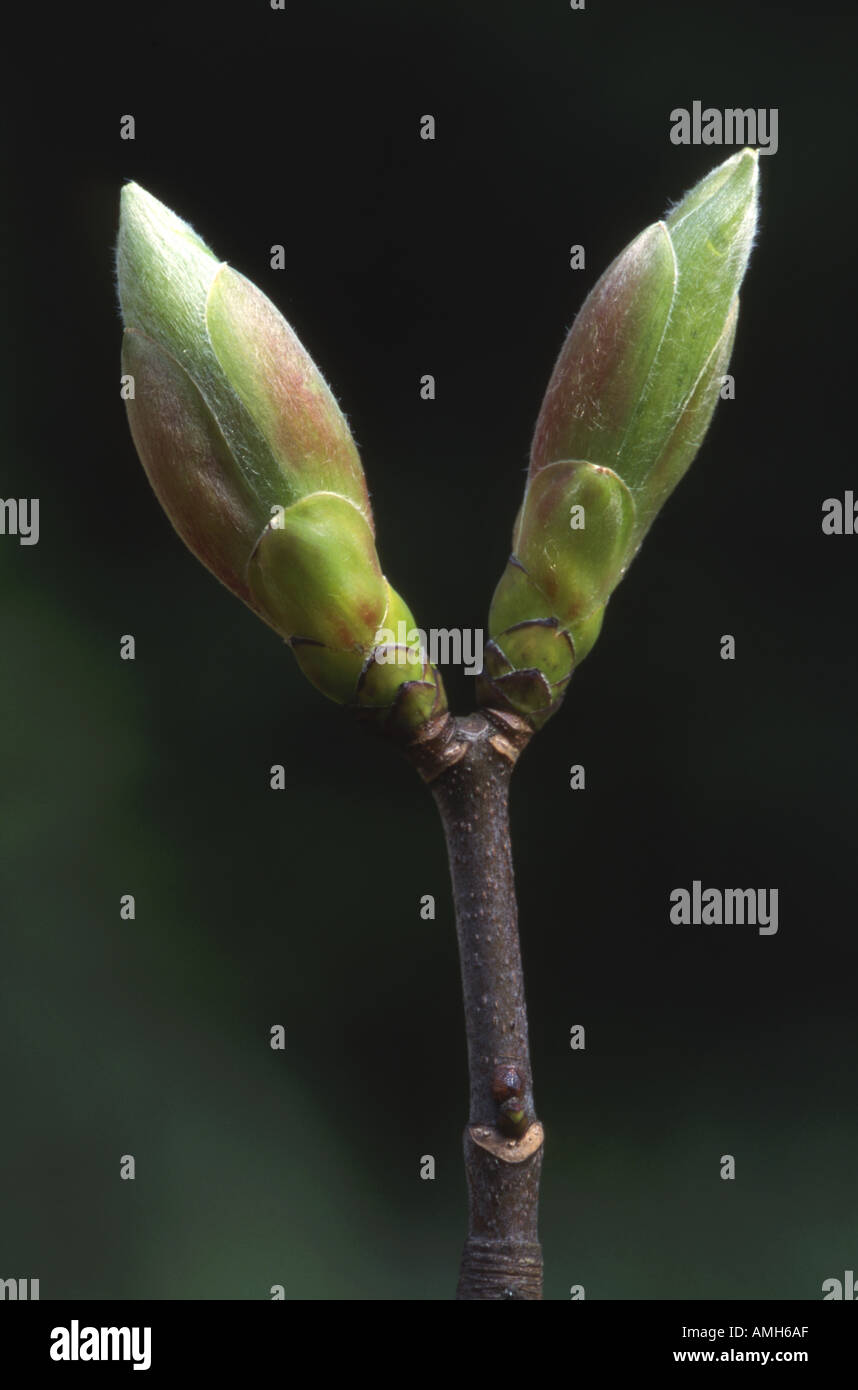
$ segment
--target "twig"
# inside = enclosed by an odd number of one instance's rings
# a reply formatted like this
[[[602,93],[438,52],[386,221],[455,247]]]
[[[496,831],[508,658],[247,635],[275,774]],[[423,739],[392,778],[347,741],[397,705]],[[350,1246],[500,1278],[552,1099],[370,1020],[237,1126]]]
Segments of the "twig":
[[[444,717],[425,729],[419,743],[411,746],[412,758],[431,787],[445,829],[453,888],[462,978],[470,1078],[470,1114],[463,1142],[469,1194],[469,1226],[461,1264],[457,1296],[459,1300],[540,1299],[542,1295],[542,1255],[536,1231],[544,1133],[534,1114],[527,1023],[508,818],[508,790],[512,770],[531,730],[519,717],[488,711],[465,718]]]

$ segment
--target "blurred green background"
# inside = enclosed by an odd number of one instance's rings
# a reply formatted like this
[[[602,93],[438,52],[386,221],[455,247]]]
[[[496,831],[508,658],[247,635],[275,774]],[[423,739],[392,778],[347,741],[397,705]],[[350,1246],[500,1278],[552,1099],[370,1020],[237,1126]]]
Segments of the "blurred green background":
[[[152,496],[124,423],[112,259],[120,183],[132,177],[170,205],[277,302],[331,383],[363,451],[385,569],[424,627],[481,627],[506,557],[536,413],[564,332],[612,256],[729,151],[670,145],[670,109],[703,105],[779,108],[779,153],[761,160],[762,212],[732,360],[737,399],[722,405],[698,461],[655,525],[561,711],[530,748],[514,780],[513,826],[538,1109],[548,1133],[541,1213],[548,1299],[583,1283],[588,1298],[820,1298],[822,1283],[858,1261],[855,943],[855,538],[821,535],[821,501],[855,486],[852,367],[839,338],[854,280],[853,21],[829,6],[694,7],[488,3],[410,7],[376,4],[147,6],[47,23],[21,58],[9,125],[7,418],[2,497],[40,497],[40,544],[0,537],[2,796],[0,1277],[39,1277],[42,1298],[265,1298],[276,1283],[293,1299],[442,1299],[452,1296],[466,1217],[460,1145],[468,1092],[455,936],[442,835],[431,800],[407,765],[307,686],[286,649],[184,551]],[[781,930],[670,926],[668,893],[698,877],[708,886],[778,887]],[[472,683],[455,671],[448,683],[458,709],[470,707]],[[586,765],[587,791],[569,791],[569,766]],[[586,272],[568,270],[570,244],[586,246]],[[273,762],[286,765],[286,792],[267,788]],[[737,661],[719,660],[720,634],[736,636]],[[436,375],[437,401],[418,399],[422,373]],[[422,113],[437,119],[435,143],[417,138]],[[719,1179],[721,1154],[736,1155],[737,1181]],[[136,921],[119,920],[121,894],[136,895]],[[269,269],[271,244],[285,244],[287,271]],[[586,1025],[587,1051],[569,1050],[572,1025]],[[124,633],[136,636],[137,661],[118,659]],[[119,1180],[121,1155],[136,1156],[136,1181]],[[118,139],[124,113],[136,117],[135,142]],[[418,1177],[423,1154],[435,1155],[436,1181]],[[418,915],[424,893],[436,895],[436,921]],[[284,1053],[267,1044],[275,1023],[286,1027]]]

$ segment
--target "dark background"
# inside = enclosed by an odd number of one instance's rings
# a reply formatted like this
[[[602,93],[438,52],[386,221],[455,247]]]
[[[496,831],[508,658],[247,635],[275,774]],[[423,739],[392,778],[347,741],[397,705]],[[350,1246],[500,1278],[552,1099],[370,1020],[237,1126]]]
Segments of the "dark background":
[[[37,13],[11,52],[5,183],[9,267],[2,495],[41,498],[41,541],[31,548],[2,536],[2,862],[0,1277],[40,1277],[42,1298],[265,1298],[275,1282],[292,1298],[449,1298],[466,1217],[459,1141],[468,1103],[458,969],[443,840],[431,801],[409,767],[306,684],[287,650],[185,552],[151,494],[124,421],[112,257],[121,182],[132,177],[169,205],[276,301],[331,383],[363,452],[385,570],[424,626],[483,626],[523,489],[530,433],[564,330],[609,260],[731,150],[670,144],[673,106],[778,107],[779,152],[761,159],[761,215],[732,362],[737,399],[721,405],[700,456],[653,529],[562,709],[527,752],[513,784],[513,827],[538,1108],[548,1133],[541,1214],[547,1297],[627,1298],[809,1298],[858,1262],[855,974],[855,537],[822,536],[821,502],[855,487],[851,323],[854,316],[854,23],[829,5],[694,6],[520,3],[210,5],[176,3]],[[781,929],[670,926],[667,894],[697,877],[708,886],[778,887]],[[459,710],[472,700],[472,682],[453,671],[448,686]],[[267,789],[271,763],[286,765],[287,792]],[[587,791],[568,790],[570,763],[586,765]],[[120,894],[136,894],[136,922],[119,921]],[[586,272],[568,269],[570,244],[586,246]],[[418,399],[422,373],[436,375],[437,401]],[[436,142],[418,139],[422,113],[437,117]],[[736,1155],[737,1181],[719,1179],[721,1154]],[[286,245],[286,272],[269,269],[271,244]],[[736,636],[736,662],[719,660],[721,634]],[[123,633],[136,635],[136,662],[119,661]],[[436,922],[419,919],[422,894],[437,896]],[[570,1051],[569,1029],[586,1026],[587,1051]],[[419,1180],[422,1154],[436,1156],[437,1180]],[[286,1052],[269,1049],[272,1024],[286,1026]],[[136,1156],[136,1182],[119,1181],[124,1153]],[[136,116],[135,142],[118,138],[124,113]]]

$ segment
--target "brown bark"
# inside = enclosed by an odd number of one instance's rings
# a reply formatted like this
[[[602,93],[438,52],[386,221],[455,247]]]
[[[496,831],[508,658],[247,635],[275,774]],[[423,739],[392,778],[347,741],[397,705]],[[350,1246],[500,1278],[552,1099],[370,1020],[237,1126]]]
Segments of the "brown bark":
[[[540,1299],[542,1295],[542,1257],[537,1232],[538,1199],[544,1135],[535,1115],[508,815],[508,789],[513,766],[531,731],[518,717],[487,711],[463,719],[445,716],[426,727],[409,752],[425,780],[429,782],[445,829],[453,887],[463,989],[470,1079],[470,1114],[463,1141],[469,1197],[469,1227],[461,1263],[458,1300]]]

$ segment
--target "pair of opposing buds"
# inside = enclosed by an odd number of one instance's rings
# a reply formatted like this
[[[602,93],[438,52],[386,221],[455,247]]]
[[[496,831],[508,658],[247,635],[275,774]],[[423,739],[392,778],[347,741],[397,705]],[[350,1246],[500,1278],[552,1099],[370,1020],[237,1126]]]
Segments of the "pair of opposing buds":
[[[124,322],[123,372],[135,382],[127,407],[133,439],[153,487],[178,534],[203,563],[290,644],[304,673],[326,696],[356,709],[404,741],[447,708],[441,676],[424,658],[414,617],[381,571],[363,468],[348,426],[323,378],[278,310],[250,281],[215,257],[187,224],[134,183],[124,187],[117,255],[119,292]],[[689,466],[704,437],[721,389],[735,334],[738,297],[757,222],[757,152],[745,149],[709,173],[665,219],[645,229],[613,262],[587,298],[565,341],[537,419],[525,495],[514,529],[512,554],[492,600],[479,696],[484,705],[523,716],[536,729],[559,707],[573,671],[598,637],[606,605],[661,506]],[[382,629],[415,636],[415,649],[379,651],[377,639]]]

